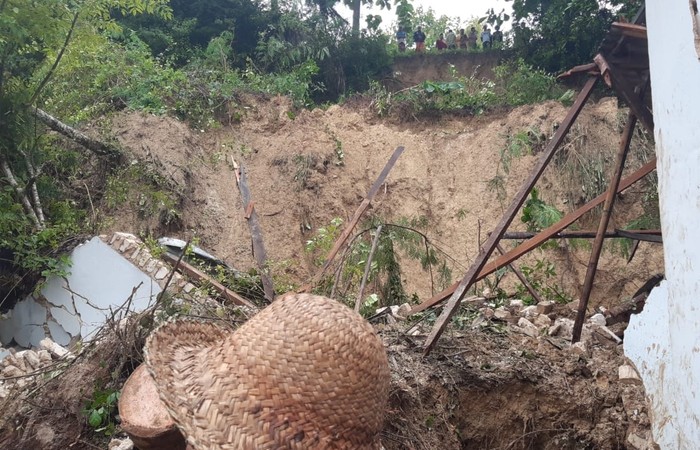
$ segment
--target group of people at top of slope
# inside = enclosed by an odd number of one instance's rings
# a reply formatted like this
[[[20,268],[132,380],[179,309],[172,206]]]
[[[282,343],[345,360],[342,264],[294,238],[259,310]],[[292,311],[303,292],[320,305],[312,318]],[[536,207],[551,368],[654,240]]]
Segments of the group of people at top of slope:
[[[459,49],[465,49],[476,50],[478,46],[477,42],[478,38],[476,28],[472,26],[468,34],[462,28],[457,36],[450,28],[445,35],[441,33],[435,44],[437,51]],[[493,48],[494,44],[498,47],[503,45],[503,34],[500,30],[500,26],[496,25],[495,30],[493,34],[486,25],[481,34],[481,45],[484,50]],[[419,25],[413,35],[413,40],[416,44],[415,51],[419,53],[426,50],[425,44],[426,36]],[[399,50],[402,52],[406,50],[407,33],[401,26],[396,34]]]

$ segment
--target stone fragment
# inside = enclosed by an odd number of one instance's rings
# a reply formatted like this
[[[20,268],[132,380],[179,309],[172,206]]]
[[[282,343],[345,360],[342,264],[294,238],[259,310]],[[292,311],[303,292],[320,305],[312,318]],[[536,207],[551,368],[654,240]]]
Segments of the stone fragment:
[[[3,369],[2,372],[3,377],[7,378],[14,377],[19,377],[24,375],[25,373],[17,367],[12,365],[9,365]]]
[[[514,308],[521,309],[524,307],[524,303],[523,300],[519,299],[513,299],[509,301],[509,306]]]
[[[38,355],[32,350],[28,350],[24,352],[23,357],[25,361],[30,367],[34,371],[35,371],[43,367]]]
[[[618,368],[618,374],[619,382],[622,384],[641,385],[642,381],[640,377],[635,368],[630,365],[625,364]]]
[[[398,309],[396,313],[395,314],[396,318],[403,320],[405,320],[409,315],[412,308],[411,307],[408,303],[403,303]]]
[[[599,326],[605,326],[606,324],[606,320],[604,315],[599,313],[597,313],[590,317],[589,320],[590,323]]]
[[[45,366],[52,362],[52,358],[50,353],[46,350],[45,349],[41,349],[36,352],[43,366]]]
[[[570,351],[575,354],[581,356],[589,356],[589,350],[587,346],[584,341],[580,341],[573,344],[569,347]]]
[[[512,313],[503,307],[499,307],[494,310],[494,318],[496,319],[505,321],[511,318],[512,318]]]
[[[537,306],[535,305],[529,305],[521,310],[520,313],[521,316],[529,318],[530,317],[534,317],[537,313]]]
[[[161,280],[165,278],[168,275],[169,271],[166,267],[162,267],[158,269],[158,271],[154,274],[154,278],[157,280]]]
[[[128,437],[122,439],[113,438],[108,445],[109,450],[134,450],[134,444],[132,440]]]
[[[558,336],[564,338],[571,338],[573,331],[574,321],[570,319],[566,318],[557,318],[553,326],[550,330],[550,336]]]
[[[68,354],[68,350],[67,350],[50,339],[45,337],[40,343],[40,347],[45,350],[46,350],[52,355],[57,358],[62,358]]]
[[[627,441],[630,446],[631,450],[655,450],[659,448],[648,438],[641,437],[635,433],[630,433],[627,438]]]
[[[538,327],[542,328],[543,327],[548,327],[552,325],[552,321],[547,315],[541,314],[539,315],[538,315],[533,319],[533,323]]]
[[[533,323],[526,319],[521,317],[517,324],[520,329],[527,335],[533,337],[537,337],[539,334],[539,330]]]
[[[553,311],[554,303],[555,302],[549,301],[542,301],[536,305],[536,309],[537,313],[542,314],[549,314]]]
[[[485,308],[482,312],[483,316],[487,319],[492,319],[494,316],[494,310],[490,308]]]

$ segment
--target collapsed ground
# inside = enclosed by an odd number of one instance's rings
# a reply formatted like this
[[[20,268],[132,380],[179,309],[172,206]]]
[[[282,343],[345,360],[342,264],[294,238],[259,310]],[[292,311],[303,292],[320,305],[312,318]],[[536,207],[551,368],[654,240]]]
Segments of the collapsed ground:
[[[363,102],[309,111],[294,111],[286,100],[250,98],[243,101],[245,115],[224,120],[225,125],[213,130],[195,130],[173,119],[125,112],[111,118],[111,129],[121,144],[160,167],[159,176],[169,179],[181,197],[170,213],[142,207],[153,200],[122,185],[122,198],[106,198],[96,208],[105,220],[100,232],[125,231],[146,236],[198,237],[199,245],[240,270],[254,267],[249,234],[232,168],[234,163],[245,166],[273,273],[277,286],[301,286],[317,269],[314,255],[303,250],[316,231],[338,217],[347,222],[396,146],[407,147],[368,212],[386,223],[422,218],[422,231],[451,258],[455,278],[464,273],[536,160],[538,146],[547,141],[567,111],[563,105],[553,101],[485,116],[443,119],[435,122],[393,123],[377,119]],[[617,382],[617,368],[625,362],[619,347],[594,340],[585,354],[569,351],[563,342],[520,334],[497,321],[473,329],[471,320],[460,327],[455,324],[432,357],[422,360],[420,348],[426,332],[406,333],[412,323],[378,324],[389,351],[393,377],[390,413],[383,440],[387,449],[412,448],[628,448],[629,434],[645,435],[649,427],[642,387]],[[130,369],[122,370],[115,378],[98,353],[71,367],[74,375],[56,378],[49,383],[52,394],[30,400],[39,407],[26,409],[3,425],[3,448],[25,448],[32,444],[45,448],[90,448],[104,438],[87,427],[81,410],[94,387],[94,377],[105,383],[119,383]],[[564,212],[590,198],[595,184],[604,184],[616,150],[622,116],[615,99],[602,99],[586,108],[557,160],[538,184],[541,197]],[[642,243],[629,265],[619,249],[608,245],[599,268],[591,306],[612,307],[628,297],[664,266],[660,247]],[[588,249],[560,241],[555,248],[531,253],[517,264],[535,267],[538,260],[551,263],[556,273],[546,282],[576,299],[586,270]],[[419,263],[402,254],[402,280],[408,292],[424,300],[437,289]],[[619,197],[613,227],[622,227],[643,214],[643,197],[649,193],[641,188]],[[514,135],[525,132],[534,153],[510,158]],[[629,171],[646,161],[643,136],[637,136]],[[508,273],[498,286],[513,294],[517,285]],[[595,229],[596,216],[585,217],[581,229]],[[81,377],[88,380],[80,389],[65,389]],[[579,161],[583,176],[573,172],[571,161]],[[563,306],[555,313],[559,317],[573,314]],[[512,229],[525,230],[525,225],[516,220]],[[477,294],[495,285],[479,284]]]

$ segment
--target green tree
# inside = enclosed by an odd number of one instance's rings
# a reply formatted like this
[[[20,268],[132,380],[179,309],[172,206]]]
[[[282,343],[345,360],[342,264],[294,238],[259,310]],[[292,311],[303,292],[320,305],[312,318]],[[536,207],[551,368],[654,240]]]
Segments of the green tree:
[[[563,71],[575,65],[590,62],[615,16],[621,14],[631,17],[642,4],[642,0],[513,0],[513,16],[515,23],[513,30],[515,51],[528,63],[553,73]],[[487,21],[493,24],[502,19],[502,15],[490,14]]]
[[[28,1],[24,0],[1,0],[0,8],[0,212],[0,250],[12,255],[15,264],[31,271],[59,270],[59,262],[52,253],[67,236],[76,231],[79,216],[63,194],[60,182],[66,178],[69,165],[76,168],[78,159],[75,153],[58,148],[53,139],[46,134],[37,117],[46,117],[36,107],[43,104],[43,96],[72,41],[89,37],[103,31],[114,31],[119,28],[111,15],[112,10],[127,14],[151,13],[169,17],[168,0],[88,0],[68,2],[61,0]]]

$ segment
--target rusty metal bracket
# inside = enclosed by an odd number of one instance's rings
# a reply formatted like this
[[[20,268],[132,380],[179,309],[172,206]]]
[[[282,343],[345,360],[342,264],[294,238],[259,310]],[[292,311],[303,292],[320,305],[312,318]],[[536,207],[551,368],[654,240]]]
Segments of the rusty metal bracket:
[[[452,295],[447,306],[441,314],[428,337],[424,347],[424,353],[428,354],[432,349],[456,311],[468,288],[472,286],[481,270],[494,250],[499,240],[510,224],[527,197],[530,191],[542,174],[562,142],[590,96],[599,77],[591,77],[586,83],[555,134],[545,149],[541,158],[531,174],[515,197],[499,223],[489,237],[483,247],[484,251],[477,258]]]

